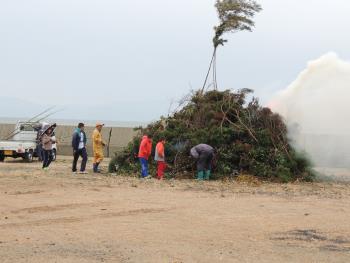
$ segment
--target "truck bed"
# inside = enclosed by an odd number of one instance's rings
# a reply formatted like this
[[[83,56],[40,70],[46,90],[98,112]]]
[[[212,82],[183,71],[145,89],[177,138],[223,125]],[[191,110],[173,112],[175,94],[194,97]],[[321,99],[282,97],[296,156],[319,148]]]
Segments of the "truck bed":
[[[23,141],[7,140],[3,140],[5,141],[0,141],[0,151],[14,151],[20,153],[25,152],[23,151],[28,150],[32,149],[32,150],[36,149],[36,143],[31,141]]]

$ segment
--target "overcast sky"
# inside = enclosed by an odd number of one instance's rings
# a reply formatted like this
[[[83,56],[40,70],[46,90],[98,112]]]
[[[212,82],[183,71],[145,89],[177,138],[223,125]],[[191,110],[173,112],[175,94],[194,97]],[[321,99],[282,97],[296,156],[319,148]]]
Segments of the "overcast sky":
[[[0,104],[4,104],[10,98],[19,99],[41,105],[67,105],[57,117],[67,118],[142,121],[150,121],[167,114],[170,102],[179,99],[191,90],[202,86],[212,51],[213,26],[218,22],[213,0],[65,0],[0,0]],[[256,29],[251,33],[227,34],[229,42],[218,51],[217,66],[220,89],[252,88],[264,104],[278,90],[282,89],[292,82],[310,59],[314,59],[330,51],[334,51],[343,59],[350,60],[350,37],[349,33],[350,17],[350,0],[259,0],[264,10],[256,17]],[[10,116],[12,111],[5,111],[1,108],[0,116]]]

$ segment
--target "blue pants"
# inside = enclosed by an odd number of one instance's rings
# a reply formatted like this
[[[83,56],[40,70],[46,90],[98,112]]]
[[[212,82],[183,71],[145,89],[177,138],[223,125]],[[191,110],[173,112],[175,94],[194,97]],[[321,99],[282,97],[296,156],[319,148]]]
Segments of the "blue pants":
[[[148,175],[148,160],[147,160],[143,158],[139,158],[141,165],[141,176],[143,177],[147,177]]]

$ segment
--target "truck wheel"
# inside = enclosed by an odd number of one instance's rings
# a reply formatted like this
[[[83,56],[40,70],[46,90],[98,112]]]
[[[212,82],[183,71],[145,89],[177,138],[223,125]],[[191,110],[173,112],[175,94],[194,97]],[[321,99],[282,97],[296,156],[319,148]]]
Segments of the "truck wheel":
[[[33,162],[33,152],[29,151],[30,152],[26,152],[24,157],[25,161],[29,163]]]
[[[56,149],[53,149],[52,154],[52,160],[55,161],[56,161],[57,155]]]

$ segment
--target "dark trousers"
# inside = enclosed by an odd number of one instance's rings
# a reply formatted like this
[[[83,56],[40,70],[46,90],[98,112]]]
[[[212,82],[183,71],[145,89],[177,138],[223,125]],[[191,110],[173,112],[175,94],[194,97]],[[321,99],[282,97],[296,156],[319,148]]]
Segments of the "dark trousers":
[[[80,156],[82,157],[82,159],[80,171],[83,172],[85,171],[86,167],[86,165],[88,158],[87,152],[85,147],[82,149],[81,149],[74,151],[73,156],[73,160],[72,171],[75,172],[77,171],[77,163]]]
[[[43,161],[44,160],[44,156],[43,149],[41,144],[38,144],[37,147],[36,152],[39,159],[39,161]]]
[[[49,166],[51,163],[53,159],[52,150],[42,150],[43,156],[43,165],[42,167],[44,168],[49,167]]]
[[[198,160],[197,161],[197,171],[204,171],[211,170],[211,163],[214,156],[213,153],[206,152],[202,152],[199,156]]]

